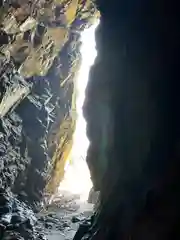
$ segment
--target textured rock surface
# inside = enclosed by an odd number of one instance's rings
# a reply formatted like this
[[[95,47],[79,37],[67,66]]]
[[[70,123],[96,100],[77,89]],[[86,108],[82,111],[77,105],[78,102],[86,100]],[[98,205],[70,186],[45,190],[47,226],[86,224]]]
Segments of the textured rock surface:
[[[10,1],[0,1],[0,116],[0,181],[1,187],[9,187],[13,192],[18,194],[23,200],[27,200],[31,202],[38,201],[42,198],[45,187],[47,192],[54,193],[63,175],[63,170],[65,162],[72,145],[72,137],[75,125],[75,78],[81,59],[79,50],[80,44],[80,32],[92,22],[97,13],[93,1],[82,1],[78,0],[62,1],[55,0],[49,1],[38,0],[34,1],[8,0]]]
[[[5,240],[12,240],[12,239],[16,240],[33,239],[31,240],[43,239],[41,233],[36,230],[37,220],[34,213],[33,212],[27,205],[17,200],[13,195],[8,192],[3,190],[4,189],[0,189],[0,239]]]
[[[95,64],[92,68],[86,94],[87,99],[84,105],[84,114],[88,123],[87,130],[90,143],[87,159],[95,189],[101,191],[101,204],[96,214],[95,219],[88,233],[78,239],[170,239],[179,237],[178,229],[180,212],[179,163],[179,119],[179,38],[179,15],[177,9],[177,2],[157,1],[109,1],[97,0],[101,16],[101,20],[96,35],[96,39],[98,54]]]
[[[80,223],[85,222],[83,221],[89,222],[91,214],[92,214],[93,208],[92,204],[89,204],[85,202],[83,202],[79,199],[80,195],[73,195],[72,193],[64,192],[66,191],[61,191],[59,195],[55,197],[51,203],[42,211],[38,214],[38,218],[39,220],[38,225],[40,229],[44,229],[44,232],[47,237],[48,240],[58,240],[73,239],[74,236]],[[88,218],[87,220],[85,219]]]
[[[97,42],[98,56],[90,75],[90,80],[86,94],[87,98],[84,107],[84,113],[88,122],[87,131],[91,143],[89,149],[87,160],[91,173],[95,189],[101,191],[101,203],[92,219],[91,226],[82,224],[74,239],[149,239],[179,239],[180,194],[179,183],[179,47],[179,11],[176,1],[169,2],[155,1],[119,1],[113,0],[109,1],[97,0],[102,17],[97,33]],[[1,82],[2,86],[1,100],[3,104],[6,91],[7,79],[14,77],[20,86],[14,91],[10,88],[14,98],[8,92],[10,100],[6,106],[2,104],[0,108],[2,127],[1,159],[7,155],[0,165],[2,185],[9,187],[23,196],[27,195],[31,201],[40,199],[47,180],[47,172],[51,173],[51,178],[47,187],[50,193],[57,184],[59,174],[52,174],[61,168],[57,159],[65,159],[72,141],[67,130],[65,135],[60,131],[52,137],[58,127],[64,131],[69,125],[73,126],[72,115],[68,113],[72,106],[72,93],[74,86],[69,73],[77,56],[74,58],[73,45],[65,38],[78,37],[79,19],[71,17],[80,13],[76,0],[63,5],[64,17],[60,18],[61,32],[55,28],[58,21],[54,16],[59,10],[52,4],[59,4],[58,0],[54,2],[38,2],[19,5],[13,1],[11,9],[6,3],[1,18],[11,19],[7,26],[3,25],[0,35],[1,48],[5,55],[1,59],[1,65],[5,67],[6,71]],[[22,32],[24,39],[31,39],[24,49],[18,50],[19,43],[22,42]],[[43,38],[34,40],[33,29],[42,32]],[[57,45],[63,46],[63,50],[57,53]],[[37,30],[37,25],[42,22],[43,29]],[[24,76],[26,80],[19,79],[19,72]],[[13,105],[17,106],[13,111],[9,111]],[[21,34],[17,31],[20,22]],[[24,99],[30,88],[31,93]],[[55,168],[51,171],[48,163]],[[23,100],[19,105],[19,95]],[[59,36],[62,36],[62,42],[59,42]],[[69,55],[69,46],[73,54]],[[48,62],[46,52],[50,56]],[[3,223],[0,231],[4,231]],[[63,99],[56,97],[64,95]],[[62,105],[58,101],[65,101]],[[71,26],[71,30],[65,31]],[[49,123],[55,119],[53,124]],[[49,161],[52,157],[53,163]]]

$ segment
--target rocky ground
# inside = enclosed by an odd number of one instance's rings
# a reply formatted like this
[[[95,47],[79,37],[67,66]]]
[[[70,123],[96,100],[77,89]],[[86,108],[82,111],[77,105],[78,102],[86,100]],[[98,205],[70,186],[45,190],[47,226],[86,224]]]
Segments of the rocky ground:
[[[38,240],[42,239],[47,240],[64,240],[73,239],[74,236],[78,228],[81,223],[89,224],[88,221],[90,221],[93,209],[93,205],[85,202],[81,202],[78,195],[73,195],[67,192],[62,192],[57,196],[52,199],[51,203],[44,205],[39,213],[34,213],[26,204],[19,201],[11,194],[7,192],[1,191],[0,196],[1,207],[0,208],[0,239],[5,240],[20,240],[27,239]]]
[[[93,204],[90,204],[86,202],[83,202],[80,200],[78,195],[73,195],[65,191],[60,193],[60,195],[54,198],[51,204],[50,204],[39,213],[37,214],[38,220],[38,228],[43,229],[44,233],[48,240],[58,240],[73,239],[74,236],[80,224],[81,223],[88,220],[87,219],[92,215],[93,208]]]

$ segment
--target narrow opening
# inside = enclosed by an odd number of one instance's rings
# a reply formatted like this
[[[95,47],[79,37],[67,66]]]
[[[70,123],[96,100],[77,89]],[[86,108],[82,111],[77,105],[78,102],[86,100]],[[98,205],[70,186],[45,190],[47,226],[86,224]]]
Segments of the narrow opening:
[[[65,175],[63,180],[60,184],[59,189],[59,194],[63,191],[73,194],[77,194],[80,196],[80,200],[84,202],[88,199],[89,192],[92,186],[92,182],[91,182],[89,170],[86,161],[86,156],[89,143],[86,134],[86,124],[85,120],[83,116],[82,108],[85,96],[85,90],[87,85],[89,72],[90,68],[93,63],[96,56],[95,39],[95,30],[98,24],[98,21],[94,25],[87,29],[82,33],[81,38],[82,43],[81,48],[82,61],[78,76],[76,80],[77,97],[76,102],[77,114],[77,118],[76,127],[74,135],[73,144],[71,155],[65,167]]]

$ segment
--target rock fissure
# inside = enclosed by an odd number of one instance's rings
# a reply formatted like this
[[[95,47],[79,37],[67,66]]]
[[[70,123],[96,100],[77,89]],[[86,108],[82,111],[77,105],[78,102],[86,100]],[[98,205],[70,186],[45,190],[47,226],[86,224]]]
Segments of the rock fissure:
[[[80,34],[86,28],[92,25],[99,14],[93,1],[74,0],[70,1],[25,1],[0,1],[0,129],[0,187],[1,191],[0,200],[0,239],[43,239],[43,227],[38,230],[39,222],[38,217],[28,211],[28,206],[32,207],[34,211],[39,211],[42,207],[43,202],[48,202],[52,194],[56,193],[60,182],[64,175],[64,169],[67,159],[72,147],[73,136],[76,124],[76,80],[81,61],[80,47],[81,43]],[[19,211],[17,206],[22,200],[23,205]],[[33,223],[29,223],[31,216],[36,218]],[[6,217],[9,222],[5,222]],[[13,212],[17,213],[14,217]]]
[[[39,234],[37,229],[50,229],[61,239],[57,228],[64,230],[63,237],[73,238],[67,231],[78,228],[77,222],[81,223],[74,238],[75,240],[96,239],[174,239],[179,238],[179,219],[180,213],[179,202],[180,198],[179,181],[179,75],[179,14],[177,0],[172,2],[152,0],[122,1],[114,0],[108,1],[98,0],[42,1],[10,0],[0,2],[0,94],[0,181],[1,188],[0,199],[0,235],[2,239],[44,239]],[[18,206],[20,199],[40,209],[39,202],[55,192],[64,173],[64,167],[72,145],[72,138],[76,123],[75,115],[76,109],[74,92],[76,75],[82,60],[80,53],[80,32],[91,25],[100,12],[101,18],[96,33],[97,58],[90,72],[83,111],[87,124],[87,133],[90,143],[86,159],[91,175],[95,191],[101,191],[94,212],[90,219],[81,219],[77,207],[77,196],[68,201],[61,196],[43,209],[43,214],[36,216],[42,224],[36,224],[30,220],[35,216],[32,211],[27,218],[27,205],[23,204],[20,211]],[[58,209],[73,212],[73,227],[65,216],[59,215]],[[13,218],[18,219],[23,210],[25,219],[21,218],[20,223],[13,225]],[[12,198],[11,191],[16,194],[16,198]]]

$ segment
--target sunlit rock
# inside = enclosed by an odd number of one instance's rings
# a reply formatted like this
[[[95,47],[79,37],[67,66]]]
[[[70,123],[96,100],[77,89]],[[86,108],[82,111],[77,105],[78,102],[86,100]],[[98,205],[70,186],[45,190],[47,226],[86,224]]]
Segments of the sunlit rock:
[[[75,127],[76,117],[76,97],[74,81],[81,62],[80,45],[80,32],[91,24],[98,14],[93,1],[39,1],[3,1],[0,10],[0,52],[13,64],[13,68],[6,74],[4,74],[4,65],[1,64],[4,79],[8,82],[11,72],[16,72],[21,76],[23,83],[23,87],[13,86],[10,80],[8,90],[1,87],[0,111],[2,123],[1,128],[4,135],[4,128],[8,129],[8,136],[2,135],[3,142],[6,138],[6,145],[14,147],[13,159],[11,156],[11,151],[3,150],[6,154],[6,158],[15,163],[14,168],[18,165],[18,169],[8,174],[7,167],[1,167],[0,174],[6,179],[13,175],[13,180],[6,181],[7,185],[22,198],[27,200],[32,203],[41,199],[45,190],[50,193],[55,192],[64,173],[64,166],[72,145],[72,138]],[[17,138],[13,131],[18,134]]]

